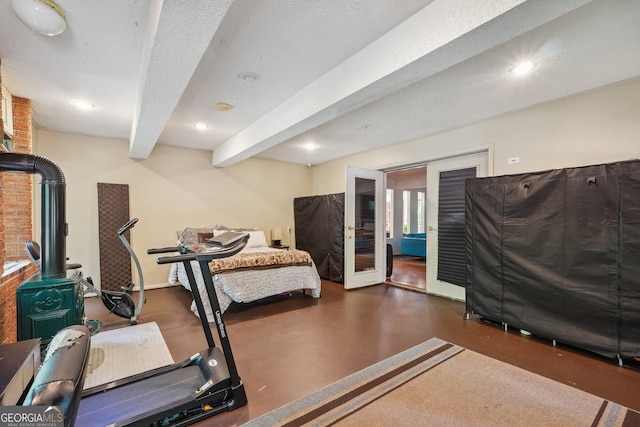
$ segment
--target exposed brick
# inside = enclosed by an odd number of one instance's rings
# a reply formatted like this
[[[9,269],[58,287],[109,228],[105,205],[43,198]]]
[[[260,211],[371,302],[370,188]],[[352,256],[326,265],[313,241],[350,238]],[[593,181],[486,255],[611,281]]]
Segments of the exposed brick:
[[[4,216],[3,221],[5,228],[5,260],[11,260],[16,261],[24,258],[24,241],[31,239],[32,221],[32,180],[30,175],[26,174],[17,174],[7,174],[7,185],[3,185],[3,194],[2,203],[4,207]],[[15,237],[13,239],[9,238],[11,236]]]
[[[15,301],[16,299],[16,289],[22,283],[37,272],[32,263],[6,277],[2,278],[0,284],[0,306],[4,307],[0,314],[0,344],[12,343],[17,341],[17,310]]]
[[[3,193],[4,193],[4,174],[0,174],[0,244],[0,274],[4,273],[3,263],[6,258],[5,244],[4,243],[5,238],[4,215]],[[3,325],[0,329],[0,343],[4,342],[4,333],[5,329],[4,324],[5,323],[3,320]],[[0,133],[4,134],[3,133],[3,124],[1,119],[0,121]],[[0,101],[0,118],[1,116],[2,108],[2,104]],[[2,79],[2,74],[0,71],[0,83],[1,85]],[[0,69],[1,71],[1,59],[0,61]],[[2,287],[1,282],[0,284],[0,290]],[[5,310],[3,308],[2,312],[3,314]],[[0,300],[1,304],[3,300]],[[4,317],[1,314],[0,317]],[[0,97],[1,100],[1,94]]]
[[[3,273],[3,262],[22,260],[26,258],[24,247],[24,241],[31,239],[33,203],[32,196],[33,177],[29,174],[11,173],[0,173],[0,273]],[[0,278],[0,344],[15,342],[17,338],[16,288],[23,282],[37,272],[31,263],[18,271],[4,277]],[[31,102],[27,98],[12,97],[14,129],[13,141],[16,153],[32,153]]]

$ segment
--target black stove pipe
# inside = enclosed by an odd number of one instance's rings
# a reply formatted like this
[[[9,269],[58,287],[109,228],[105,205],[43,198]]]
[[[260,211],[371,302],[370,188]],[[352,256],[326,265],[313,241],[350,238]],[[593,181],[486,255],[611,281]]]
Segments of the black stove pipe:
[[[41,273],[42,277],[66,277],[66,254],[65,239],[67,234],[65,212],[65,189],[66,185],[63,173],[59,166],[49,159],[31,154],[11,153],[0,153],[0,172],[12,172],[33,174],[37,173],[41,175],[42,179],[40,186],[41,200]]]

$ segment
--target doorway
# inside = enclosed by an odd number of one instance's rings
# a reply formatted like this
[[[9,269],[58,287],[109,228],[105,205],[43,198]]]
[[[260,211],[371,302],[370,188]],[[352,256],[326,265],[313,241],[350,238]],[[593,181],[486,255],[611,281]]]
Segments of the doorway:
[[[393,254],[392,273],[386,283],[426,293],[426,213],[427,167],[421,166],[387,172],[386,177],[385,231],[388,245],[391,245]]]
[[[455,256],[452,265],[447,266],[440,262],[439,243],[441,235],[439,228],[451,227],[447,219],[453,219],[453,227],[457,229],[456,233],[464,235],[464,178],[471,176],[483,177],[487,175],[490,168],[488,150],[480,152],[431,161],[422,165],[386,172],[386,212],[385,230],[387,241],[393,247],[393,274],[387,279],[388,283],[418,291],[464,301],[464,286],[451,279],[451,275],[443,274],[446,267],[464,271],[464,244],[454,247]],[[458,213],[441,210],[440,189],[451,185],[455,186],[453,199],[462,200],[462,218]],[[442,179],[452,174],[454,176],[446,185]],[[450,258],[449,254],[445,254],[444,258]]]

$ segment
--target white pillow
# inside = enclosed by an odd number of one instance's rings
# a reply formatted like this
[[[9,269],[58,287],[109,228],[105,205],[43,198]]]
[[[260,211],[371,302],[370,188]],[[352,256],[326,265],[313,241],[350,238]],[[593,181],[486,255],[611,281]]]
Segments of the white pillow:
[[[260,231],[250,231],[248,232],[250,236],[246,248],[261,247],[268,247],[265,235],[263,231],[259,230]]]
[[[245,248],[264,247],[268,247],[268,246],[264,232],[260,230],[256,231],[245,231],[250,235],[249,239]],[[214,229],[214,236],[217,236],[225,232],[230,231],[236,231],[234,230],[218,230]]]

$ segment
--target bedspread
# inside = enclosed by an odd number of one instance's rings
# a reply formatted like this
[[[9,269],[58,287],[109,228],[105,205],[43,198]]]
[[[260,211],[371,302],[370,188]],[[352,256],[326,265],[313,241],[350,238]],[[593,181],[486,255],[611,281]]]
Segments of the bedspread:
[[[212,275],[219,273],[231,271],[238,271],[250,269],[253,270],[259,270],[283,267],[288,266],[312,266],[312,258],[308,252],[292,249],[294,250],[285,250],[258,252],[241,253],[235,256],[217,259],[212,260],[209,266]]]
[[[302,289],[310,289],[312,298],[319,298],[321,290],[321,281],[316,268],[309,256],[310,264],[306,261],[306,252],[293,250],[286,251],[268,248],[252,248],[232,257],[212,261],[209,265],[212,275],[215,289],[222,313],[226,310],[232,302],[247,303],[271,296]],[[264,262],[274,256],[290,263],[301,262],[305,264],[253,269],[245,267],[234,270],[221,271],[219,266],[213,266],[214,261],[230,260],[245,255],[259,254],[238,263],[249,263],[251,259],[260,259]],[[168,281],[173,284],[178,283],[191,291],[184,266],[180,263],[172,265]],[[198,263],[194,261],[191,264],[200,294],[206,296],[205,287],[200,268]],[[209,322],[215,322],[208,299],[204,297],[203,301]],[[197,315],[197,310],[194,301],[191,306],[192,311]],[[280,252],[285,255],[273,255]]]

